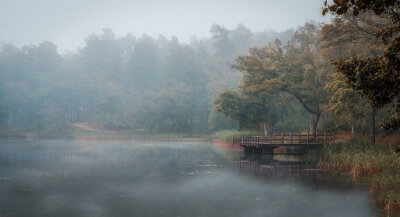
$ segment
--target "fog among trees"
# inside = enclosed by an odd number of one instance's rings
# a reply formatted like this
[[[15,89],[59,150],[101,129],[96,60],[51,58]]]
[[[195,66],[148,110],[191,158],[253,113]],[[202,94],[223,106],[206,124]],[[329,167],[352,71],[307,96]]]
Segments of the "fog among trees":
[[[387,45],[378,39],[371,29],[384,28],[391,23],[388,18],[369,13],[364,13],[358,16],[344,14],[333,19],[331,23],[321,24],[311,21],[297,28],[279,32],[268,30],[261,32],[254,32],[241,23],[231,30],[215,23],[210,28],[211,38],[199,39],[193,36],[188,42],[180,42],[177,37],[168,38],[161,35],[156,38],[147,35],[135,36],[129,33],[124,36],[116,36],[111,29],[104,29],[101,34],[92,34],[86,37],[84,46],[75,52],[59,53],[56,45],[48,41],[19,48],[9,44],[2,44],[0,54],[0,96],[1,104],[0,122],[2,130],[46,131],[62,135],[72,128],[73,123],[87,122],[102,129],[132,132],[207,134],[226,129],[254,130],[263,131],[265,135],[283,131],[309,131],[315,133],[319,131],[351,131],[353,137],[358,133],[375,135],[375,126],[396,129],[398,106],[396,99],[390,101],[390,96],[372,95],[365,91],[377,89],[358,87],[358,81],[350,78],[345,73],[351,74],[353,63],[346,63],[344,58],[354,55],[364,58],[375,58],[384,53]]]
[[[48,41],[35,45],[29,45],[19,48],[10,44],[2,44],[0,53],[1,121],[1,128],[28,130],[62,130],[71,127],[71,123],[80,122],[89,122],[108,129],[119,130],[144,130],[150,132],[196,132],[203,133],[225,128],[235,128],[237,124],[216,111],[214,104],[214,98],[225,89],[236,88],[242,77],[242,73],[231,67],[237,55],[248,53],[248,47],[264,45],[278,38],[283,41],[287,41],[292,37],[294,30],[279,32],[273,31],[253,32],[242,24],[233,29],[228,29],[220,25],[215,24],[210,27],[211,38],[201,39],[193,38],[188,42],[182,43],[176,37],[168,38],[161,35],[157,38],[146,35],[136,36],[129,34],[122,36],[116,36],[111,29],[104,29],[101,34],[92,34],[85,38],[85,46],[80,48],[75,52],[59,53],[56,45]]]

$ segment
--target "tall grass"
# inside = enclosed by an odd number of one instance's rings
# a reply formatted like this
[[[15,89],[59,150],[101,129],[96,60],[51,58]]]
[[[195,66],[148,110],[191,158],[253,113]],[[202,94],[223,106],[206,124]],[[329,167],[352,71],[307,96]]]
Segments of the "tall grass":
[[[400,144],[385,144],[373,145],[366,141],[356,141],[352,140],[344,143],[327,145],[322,148],[322,158],[319,164],[320,167],[329,171],[341,171],[349,173],[351,180],[355,183],[366,183],[372,195],[374,202],[386,210],[387,216],[390,216],[395,211],[398,216],[400,209],[400,154],[395,152],[395,147]]]
[[[400,168],[400,155],[397,153],[395,151],[396,144],[387,144],[373,145],[365,141],[356,141],[352,140],[347,142],[336,144],[332,144],[324,146],[322,150],[322,160],[321,164],[325,163],[329,166],[333,167],[337,169],[356,168],[361,176],[365,173],[378,172],[394,168]]]

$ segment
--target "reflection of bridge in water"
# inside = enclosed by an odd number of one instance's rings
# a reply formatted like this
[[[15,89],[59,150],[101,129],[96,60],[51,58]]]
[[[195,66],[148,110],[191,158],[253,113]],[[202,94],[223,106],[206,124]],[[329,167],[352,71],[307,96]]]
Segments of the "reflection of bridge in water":
[[[320,173],[321,173],[321,170],[317,168],[316,164],[312,163],[306,162],[301,161],[294,156],[272,155],[247,155],[233,161],[233,165],[238,168],[248,171],[272,177],[308,177],[306,176],[314,177]],[[281,159],[278,158],[281,157]]]

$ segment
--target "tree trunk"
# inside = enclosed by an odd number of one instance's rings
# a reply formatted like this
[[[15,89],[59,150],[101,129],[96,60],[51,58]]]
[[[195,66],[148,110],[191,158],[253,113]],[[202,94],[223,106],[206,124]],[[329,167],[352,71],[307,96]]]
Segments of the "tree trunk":
[[[8,128],[12,128],[12,122],[13,116],[11,111],[9,111],[8,127]]]
[[[16,113],[16,119],[15,123],[16,127],[19,127],[19,112],[17,108]]]
[[[263,124],[264,130],[264,136],[268,136],[267,123],[268,122],[264,122]]]
[[[375,126],[376,110],[378,110],[374,107],[372,107],[371,112],[371,128],[370,137],[370,141],[372,144],[376,144],[375,143],[376,137],[375,139],[376,131]]]
[[[272,121],[269,121],[268,124],[268,135],[270,135],[270,136],[275,134],[275,129],[274,125]]]
[[[354,139],[355,139],[355,133],[354,126],[354,122],[352,122],[351,125],[351,138]]]
[[[313,114],[312,125],[312,134],[314,138],[316,137],[317,133],[317,128],[318,124],[321,114],[322,113],[318,111]]]

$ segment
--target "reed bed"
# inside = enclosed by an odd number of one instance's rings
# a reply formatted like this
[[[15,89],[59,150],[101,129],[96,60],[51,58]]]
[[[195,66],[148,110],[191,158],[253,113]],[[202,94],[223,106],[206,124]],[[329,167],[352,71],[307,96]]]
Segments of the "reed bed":
[[[386,211],[385,216],[398,216],[400,213],[400,154],[395,152],[396,147],[400,145],[395,143],[373,145],[366,141],[359,141],[351,140],[346,142],[324,146],[321,151],[322,155],[321,159],[319,163],[319,167],[328,171],[338,171],[348,173],[352,182],[355,183],[363,183],[369,188],[374,204]]]

